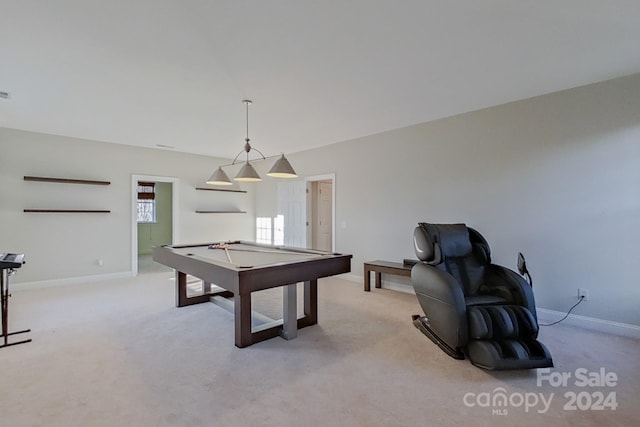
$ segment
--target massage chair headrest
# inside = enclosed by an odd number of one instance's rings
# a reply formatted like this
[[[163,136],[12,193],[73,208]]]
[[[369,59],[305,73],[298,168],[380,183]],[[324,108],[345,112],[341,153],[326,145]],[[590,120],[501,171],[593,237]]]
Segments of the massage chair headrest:
[[[470,238],[474,253],[481,263],[486,265],[491,263],[491,256],[489,244],[483,236],[479,232],[472,228],[468,227]]]
[[[463,257],[468,255],[473,251],[483,265],[490,263],[490,252],[489,245],[480,233],[464,224],[438,224],[420,223],[414,230],[414,248],[417,258],[422,261],[432,265],[439,265],[445,258],[452,257]]]

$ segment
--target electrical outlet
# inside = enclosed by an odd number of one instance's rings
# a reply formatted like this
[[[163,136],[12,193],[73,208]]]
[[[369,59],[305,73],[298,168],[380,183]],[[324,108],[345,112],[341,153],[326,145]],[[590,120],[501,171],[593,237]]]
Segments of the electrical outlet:
[[[583,300],[585,301],[589,300],[589,290],[586,289],[578,288],[578,292],[577,294],[578,298],[583,297],[584,297]]]

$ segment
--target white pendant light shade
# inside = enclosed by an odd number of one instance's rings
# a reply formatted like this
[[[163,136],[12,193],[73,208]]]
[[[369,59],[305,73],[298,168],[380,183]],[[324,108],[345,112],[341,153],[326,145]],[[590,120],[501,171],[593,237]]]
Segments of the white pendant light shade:
[[[234,179],[235,181],[248,182],[254,182],[261,181],[260,177],[252,165],[247,161],[240,170]]]
[[[232,185],[231,181],[225,172],[219,167],[211,176],[206,182],[207,184],[216,185]]]
[[[282,155],[276,162],[267,174],[269,176],[279,178],[296,178],[297,175],[290,163],[285,157],[283,153]]]

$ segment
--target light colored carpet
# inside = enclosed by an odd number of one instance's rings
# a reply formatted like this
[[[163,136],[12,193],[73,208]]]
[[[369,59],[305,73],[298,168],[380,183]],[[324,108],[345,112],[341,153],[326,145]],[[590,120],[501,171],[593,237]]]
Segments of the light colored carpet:
[[[172,272],[173,269],[157,262],[153,261],[151,253],[144,255],[138,255],[138,274],[156,273],[163,272]]]
[[[176,309],[170,273],[155,273],[130,279],[25,291],[12,291],[10,330],[32,327],[31,343],[0,349],[0,425],[13,427],[34,426],[347,426],[454,426],[467,425],[640,426],[640,373],[638,359],[640,341],[596,333],[562,325],[542,329],[540,337],[550,350],[556,365],[552,372],[598,371],[602,367],[618,376],[616,387],[577,387],[573,377],[566,387],[537,386],[537,371],[488,372],[448,357],[411,325],[410,315],[421,313],[415,296],[383,289],[365,293],[360,284],[335,278],[319,281],[319,324],[299,331],[297,340],[275,338],[241,350],[234,346],[233,315],[210,303]],[[582,403],[595,392],[616,392],[617,410],[565,410],[566,393],[583,393]],[[518,398],[534,394],[553,400],[545,413],[542,403],[525,411]],[[484,397],[498,395],[502,387],[511,402],[507,407],[478,406]],[[493,409],[506,410],[506,415],[493,414]]]

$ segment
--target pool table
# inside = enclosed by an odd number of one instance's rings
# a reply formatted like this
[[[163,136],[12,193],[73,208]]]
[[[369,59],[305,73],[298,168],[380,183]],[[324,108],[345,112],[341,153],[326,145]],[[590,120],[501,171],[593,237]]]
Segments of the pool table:
[[[175,269],[175,284],[176,306],[181,307],[206,302],[211,302],[233,308],[235,328],[235,346],[242,348],[279,335],[286,339],[294,339],[297,335],[297,330],[317,323],[317,282],[319,278],[350,272],[352,255],[255,243],[246,241],[229,241],[212,243],[154,247],[152,260]],[[256,291],[283,286],[283,318],[279,320],[268,319],[256,314],[264,323],[252,329],[251,293]],[[187,274],[202,280],[202,288],[198,295],[188,296]],[[304,315],[297,318],[297,282],[304,282]],[[233,298],[232,304],[227,298]]]

